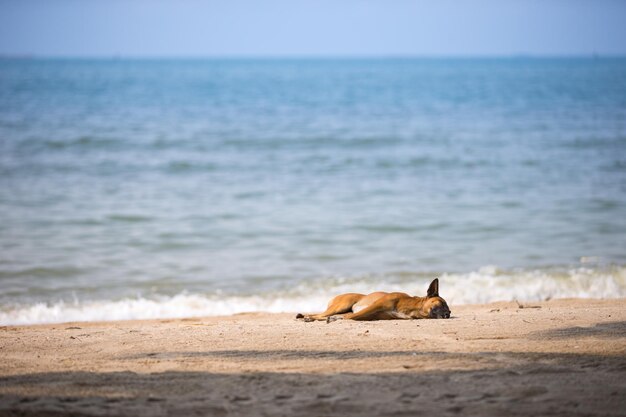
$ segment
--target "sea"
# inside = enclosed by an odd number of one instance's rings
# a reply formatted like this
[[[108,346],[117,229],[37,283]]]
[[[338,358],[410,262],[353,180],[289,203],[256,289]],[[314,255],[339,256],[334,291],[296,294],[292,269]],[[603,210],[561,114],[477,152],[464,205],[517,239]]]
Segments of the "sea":
[[[525,302],[558,298],[626,298],[626,57],[537,58],[357,58],[58,59],[0,58],[0,325],[221,315],[248,312],[311,312],[323,310],[331,297],[342,292],[401,291],[423,296],[431,279],[440,278],[440,293],[452,306],[503,300]]]

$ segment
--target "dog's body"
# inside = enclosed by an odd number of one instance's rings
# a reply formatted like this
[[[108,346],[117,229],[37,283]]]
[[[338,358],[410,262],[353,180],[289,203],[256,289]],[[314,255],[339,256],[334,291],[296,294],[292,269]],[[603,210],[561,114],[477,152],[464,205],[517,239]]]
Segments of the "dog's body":
[[[323,313],[308,315],[297,314],[296,318],[302,318],[306,321],[325,320],[329,322],[339,319],[368,320],[411,319],[434,318],[450,318],[450,311],[447,304],[443,298],[439,297],[438,290],[438,279],[434,279],[429,286],[426,297],[414,297],[404,293],[396,292],[391,293],[381,292],[375,292],[367,295],[354,293],[343,294],[335,297],[329,302],[327,309]]]

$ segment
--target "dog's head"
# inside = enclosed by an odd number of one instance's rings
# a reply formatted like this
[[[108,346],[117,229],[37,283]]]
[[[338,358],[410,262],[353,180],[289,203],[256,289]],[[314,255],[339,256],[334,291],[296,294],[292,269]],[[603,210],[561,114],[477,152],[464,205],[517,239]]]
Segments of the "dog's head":
[[[441,318],[450,318],[451,312],[445,300],[439,296],[439,282],[437,277],[431,283],[428,289],[426,299],[425,299],[420,312],[423,317],[436,319]]]

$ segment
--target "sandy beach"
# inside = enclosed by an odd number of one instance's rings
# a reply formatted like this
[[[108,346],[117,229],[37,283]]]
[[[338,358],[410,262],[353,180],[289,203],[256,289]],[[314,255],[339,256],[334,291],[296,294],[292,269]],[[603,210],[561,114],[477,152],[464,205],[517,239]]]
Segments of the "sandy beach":
[[[0,328],[0,414],[6,416],[111,415],[145,416],[174,415],[318,416],[323,415],[514,415],[611,416],[626,415],[626,300],[570,300],[522,304],[507,302],[480,305],[452,306],[453,319],[441,320],[358,322],[350,321],[303,323],[290,314],[242,314],[233,316],[164,320],[60,324]]]

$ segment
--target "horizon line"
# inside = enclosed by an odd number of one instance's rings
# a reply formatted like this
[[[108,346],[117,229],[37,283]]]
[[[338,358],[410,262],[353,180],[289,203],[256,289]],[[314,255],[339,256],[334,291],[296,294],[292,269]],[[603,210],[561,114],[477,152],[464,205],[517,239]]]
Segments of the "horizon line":
[[[71,59],[104,60],[118,59],[123,60],[246,60],[277,60],[338,59],[353,60],[366,59],[378,60],[387,59],[571,59],[626,58],[626,53],[615,54],[611,53],[604,54],[595,52],[591,53],[571,53],[542,54],[526,53],[496,54],[366,54],[235,54],[172,54],[154,55],[108,54],[78,55],[22,53],[17,54],[0,52],[0,59],[35,59],[67,60]]]

